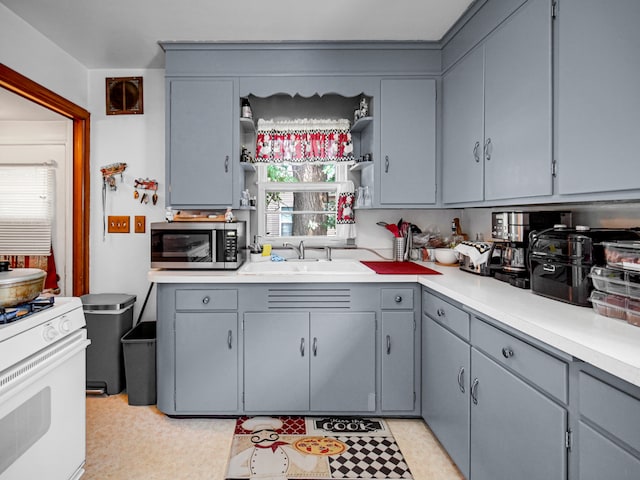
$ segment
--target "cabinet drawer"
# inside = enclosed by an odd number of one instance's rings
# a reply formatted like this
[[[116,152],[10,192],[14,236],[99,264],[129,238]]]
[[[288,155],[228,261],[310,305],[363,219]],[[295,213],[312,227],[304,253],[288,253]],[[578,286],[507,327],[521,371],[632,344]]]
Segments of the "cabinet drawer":
[[[579,410],[580,414],[595,423],[635,449],[640,451],[640,400],[610,385],[583,372],[579,373]]]
[[[423,312],[444,326],[448,328],[466,340],[469,341],[469,329],[470,315],[461,309],[438,297],[428,292],[423,292]]]
[[[218,289],[204,289],[186,290],[176,290],[176,310],[236,310],[238,305],[238,295],[237,290],[233,289],[224,290]]]
[[[414,309],[413,296],[413,289],[409,288],[383,288],[381,291],[381,309]]]
[[[581,421],[579,425],[579,475],[580,480],[598,480],[605,479],[628,480],[637,480],[640,476],[640,460],[585,424]]]
[[[472,345],[482,350],[499,363],[508,367],[564,403],[568,403],[568,364],[521,340],[478,319],[474,319],[471,324],[471,341]]]

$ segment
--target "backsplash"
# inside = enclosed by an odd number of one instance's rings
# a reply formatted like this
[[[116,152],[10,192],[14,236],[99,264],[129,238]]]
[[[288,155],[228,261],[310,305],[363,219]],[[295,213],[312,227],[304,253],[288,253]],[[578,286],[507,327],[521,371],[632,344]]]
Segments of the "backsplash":
[[[357,227],[357,242],[358,247],[390,249],[392,240],[391,234],[375,223],[381,221],[397,223],[400,218],[415,224],[422,229],[439,228],[442,235],[449,235],[451,231],[451,220],[456,217],[460,218],[462,230],[473,240],[480,234],[486,241],[491,239],[491,213],[495,211],[505,211],[560,210],[573,212],[573,225],[587,225],[591,227],[612,228],[625,228],[640,227],[640,203],[616,202],[606,203],[572,204],[517,207],[511,206],[507,207],[419,210],[358,210],[356,215]]]

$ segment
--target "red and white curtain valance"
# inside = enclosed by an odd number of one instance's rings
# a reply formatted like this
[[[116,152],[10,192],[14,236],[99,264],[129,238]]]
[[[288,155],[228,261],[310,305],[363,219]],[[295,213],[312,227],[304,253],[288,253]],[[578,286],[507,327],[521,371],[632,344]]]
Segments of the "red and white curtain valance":
[[[336,120],[306,119],[278,121],[259,119],[256,143],[256,162],[269,163],[292,162],[340,162],[353,160],[353,146],[350,131],[349,121],[345,119]]]

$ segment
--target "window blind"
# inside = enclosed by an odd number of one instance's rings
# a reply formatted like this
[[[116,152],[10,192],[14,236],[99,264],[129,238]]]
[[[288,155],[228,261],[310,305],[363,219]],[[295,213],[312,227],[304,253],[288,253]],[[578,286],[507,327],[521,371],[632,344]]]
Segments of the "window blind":
[[[55,170],[52,166],[16,165],[0,165],[0,255],[50,255],[55,193]]]

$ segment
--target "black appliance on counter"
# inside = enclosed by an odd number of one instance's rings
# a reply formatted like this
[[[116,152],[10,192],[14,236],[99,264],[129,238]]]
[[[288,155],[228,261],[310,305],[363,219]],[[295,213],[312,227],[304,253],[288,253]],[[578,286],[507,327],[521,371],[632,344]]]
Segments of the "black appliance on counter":
[[[640,240],[640,233],[633,229],[619,229],[591,228],[584,226],[577,226],[573,228],[551,228],[540,231],[532,231],[529,236],[529,267],[531,274],[531,289],[533,293],[572,304],[583,306],[591,306],[589,299],[593,286],[589,275],[593,265],[602,266],[606,264],[602,242],[624,240]]]
[[[509,283],[514,286],[526,289],[530,288],[530,275],[527,258],[529,243],[529,235],[531,231],[544,229],[560,224],[571,226],[572,217],[570,212],[552,211],[534,211],[528,212],[513,211],[509,212],[492,212],[492,239],[494,243],[490,267],[491,275],[497,279]]]

